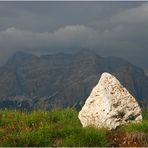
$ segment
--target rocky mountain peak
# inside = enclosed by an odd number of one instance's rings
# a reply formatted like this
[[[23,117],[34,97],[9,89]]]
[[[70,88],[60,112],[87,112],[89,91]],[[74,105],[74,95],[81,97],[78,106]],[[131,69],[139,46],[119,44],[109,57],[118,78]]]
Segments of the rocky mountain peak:
[[[3,103],[2,99],[8,102],[7,99],[12,100],[12,104],[15,104],[14,99],[17,103],[20,100],[17,98],[27,98],[27,102],[31,101],[34,102],[31,107],[35,106],[36,102],[40,101],[44,103],[43,99],[46,100],[46,104],[48,108],[60,107],[75,106],[79,108],[91,92],[92,88],[97,84],[98,80],[103,72],[107,72],[112,74],[118,78],[123,85],[123,86],[127,88],[131,94],[139,100],[142,98],[146,99],[148,96],[148,90],[147,92],[148,84],[148,77],[144,75],[143,71],[139,68],[121,59],[115,58],[101,57],[93,51],[84,49],[74,54],[59,53],[41,56],[40,57],[27,53],[17,52],[5,65],[0,68],[0,106],[7,107],[7,103]]]
[[[15,52],[10,58],[9,58],[7,63],[12,65],[12,63],[18,63],[25,60],[29,60],[37,56],[34,55],[26,52],[20,51]]]

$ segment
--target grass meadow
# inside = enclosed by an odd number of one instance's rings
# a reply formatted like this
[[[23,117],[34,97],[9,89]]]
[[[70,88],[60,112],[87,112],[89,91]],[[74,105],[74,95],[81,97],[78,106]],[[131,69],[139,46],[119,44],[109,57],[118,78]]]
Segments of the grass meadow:
[[[23,111],[7,110],[0,110],[0,146],[15,147],[44,147],[44,146],[49,147],[92,147],[123,146],[148,146],[148,113],[144,112],[144,118],[143,122],[134,124],[130,124],[122,126],[115,130],[109,131],[106,129],[97,129],[93,127],[89,127],[83,128],[78,118],[78,112],[73,108],[66,109],[50,111],[35,111],[27,112]]]

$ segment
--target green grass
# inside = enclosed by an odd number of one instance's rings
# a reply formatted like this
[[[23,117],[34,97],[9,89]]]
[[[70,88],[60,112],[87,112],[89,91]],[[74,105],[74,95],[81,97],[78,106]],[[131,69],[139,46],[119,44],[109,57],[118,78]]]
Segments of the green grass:
[[[142,132],[148,134],[148,112],[143,112],[143,121],[138,123],[130,123],[121,127],[120,130],[126,132]]]
[[[148,121],[144,120],[143,122],[137,123],[132,123],[125,125],[121,128],[123,130],[121,131],[130,132],[143,132],[147,134],[148,134]]]
[[[78,112],[74,109],[63,109],[63,110],[47,112],[49,111],[40,111],[26,112],[6,110],[4,111],[0,111],[0,146],[107,146],[109,145],[107,141],[106,132],[105,130],[99,130],[91,127],[89,128],[82,128],[82,127],[78,118],[77,119]]]
[[[59,110],[51,111],[38,111],[26,112],[10,110],[0,110],[0,146],[7,146],[11,147],[11,146],[15,147],[19,146],[30,147],[42,146],[51,147],[55,146],[82,147],[98,147],[104,146],[102,147],[110,146],[110,143],[108,139],[108,133],[111,132],[104,129],[98,129],[91,127],[83,128],[78,118],[78,112],[72,108]],[[118,130],[129,132],[139,131],[141,132],[148,133],[148,117],[146,112],[144,116],[145,120],[141,123],[135,124],[129,124],[118,129]]]

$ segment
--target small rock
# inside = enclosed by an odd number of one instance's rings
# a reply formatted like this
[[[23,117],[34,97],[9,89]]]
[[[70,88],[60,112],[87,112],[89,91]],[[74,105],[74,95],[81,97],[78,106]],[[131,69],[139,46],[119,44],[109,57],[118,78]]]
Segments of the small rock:
[[[114,129],[120,125],[130,122],[137,122],[142,120],[141,110],[137,102],[133,96],[128,92],[126,88],[123,87],[120,83],[114,76],[106,72],[102,74],[100,79],[98,83],[93,89],[90,95],[87,99],[78,116],[83,126],[83,127],[90,126],[94,126],[100,128],[105,127],[103,128]]]

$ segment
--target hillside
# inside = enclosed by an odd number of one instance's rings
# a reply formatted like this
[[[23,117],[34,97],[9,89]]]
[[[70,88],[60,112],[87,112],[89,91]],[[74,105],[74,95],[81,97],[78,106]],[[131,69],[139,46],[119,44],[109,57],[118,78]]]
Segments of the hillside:
[[[90,93],[94,85],[99,81],[100,75],[104,72],[108,72],[116,76],[125,87],[139,100],[148,98],[148,77],[144,73],[144,72],[141,68],[137,67],[122,59],[115,57],[101,57],[96,53],[92,51],[88,50],[82,50],[74,54],[61,53],[50,55],[43,55],[39,57],[31,54],[20,52],[16,52],[8,61],[4,66],[0,68],[0,108],[25,108],[29,109],[34,108],[61,108],[69,106],[74,106],[78,108],[81,106]]]
[[[70,109],[57,110],[49,112],[50,111],[41,111],[25,112],[10,110],[6,110],[0,111],[0,145],[1,147],[5,146],[10,147],[49,147],[61,146],[66,147],[102,147],[110,146],[120,147],[118,146],[127,147],[127,146],[140,147],[140,146],[147,147],[148,145],[148,112],[143,113],[144,119],[142,123],[130,124],[120,127],[118,129],[110,131],[106,129],[98,129],[90,127],[83,128],[78,119],[78,114],[76,110],[68,108]]]

